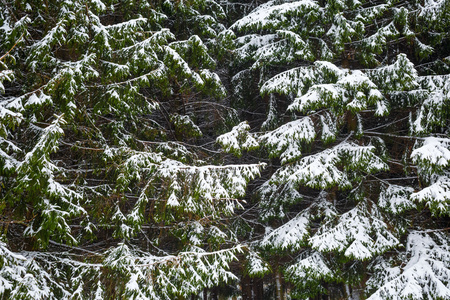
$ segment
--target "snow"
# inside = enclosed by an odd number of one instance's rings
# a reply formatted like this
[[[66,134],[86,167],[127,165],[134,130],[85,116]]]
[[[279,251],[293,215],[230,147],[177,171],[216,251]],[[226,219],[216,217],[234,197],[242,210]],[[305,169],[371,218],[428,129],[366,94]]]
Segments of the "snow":
[[[247,258],[248,260],[247,266],[247,271],[250,276],[261,276],[271,271],[267,263],[263,261],[259,255],[256,252],[250,251]]]
[[[381,283],[377,291],[370,296],[368,300],[386,299],[386,298],[398,300],[407,298],[410,299],[446,299],[450,298],[450,289],[448,285],[448,280],[450,277],[450,251],[448,237],[443,234],[436,233],[438,239],[444,244],[437,244],[428,234],[418,231],[414,231],[409,234],[406,246],[406,250],[410,257],[406,265],[401,269],[401,273],[393,271],[386,281]]]
[[[40,94],[39,98],[36,94],[37,93],[33,93],[28,99],[24,106],[26,107],[36,105],[41,106],[39,105],[48,104],[52,104],[52,101],[50,96],[43,94],[45,93],[40,93]]]
[[[310,217],[308,213],[303,214],[301,213],[295,217],[278,228],[274,230],[267,235],[263,238],[260,244],[261,247],[273,248],[285,250],[291,248],[294,250],[299,250],[302,246],[301,242],[305,240],[309,235]]]
[[[179,130],[184,132],[183,133],[188,135],[191,136],[202,136],[202,134],[201,130],[192,120],[188,115],[183,115],[175,114],[171,116],[171,121],[173,122],[175,127],[181,129]]]
[[[7,154],[2,150],[0,148],[0,158],[1,158],[3,162],[3,166],[4,170],[11,171],[16,169],[20,164],[21,163],[14,158]]]
[[[301,158],[299,161],[281,168],[277,170],[271,178],[271,182],[284,182],[291,181],[304,184],[309,187],[322,189],[336,186],[342,189],[351,185],[347,174],[338,167],[340,163],[345,162],[345,169],[359,170],[363,172],[370,173],[384,170],[388,168],[387,164],[373,153],[375,147],[371,146],[360,146],[353,144],[344,142],[332,148],[328,148],[321,152]]]
[[[289,95],[291,94],[296,95],[304,89],[307,82],[313,80],[314,76],[315,76],[313,70],[310,68],[293,68],[287,71],[278,74],[266,81],[264,83],[260,89],[260,93],[264,95],[276,92],[280,94]]]
[[[425,0],[422,7],[422,5],[420,5],[421,9],[419,11],[419,16],[425,19],[426,20],[434,21],[438,21],[438,22],[444,18],[445,14],[445,8],[447,7],[448,3],[444,0]]]
[[[124,22],[111,25],[104,26],[105,30],[116,31],[121,31],[126,32],[132,30],[137,32],[136,28],[140,28],[141,30],[141,26],[148,22],[148,19],[143,17],[139,17],[139,18],[128,20]]]
[[[379,298],[409,296],[413,298],[448,298],[449,254],[447,231],[441,234],[410,232],[406,247],[382,255],[400,244],[394,233],[397,222],[388,223],[387,215],[411,221],[405,211],[426,206],[436,216],[448,213],[450,194],[450,139],[421,138],[410,157],[419,168],[419,183],[415,190],[406,184],[410,179],[398,180],[403,186],[384,183],[387,174],[370,175],[387,169],[387,165],[369,142],[374,140],[372,134],[361,138],[363,123],[358,112],[368,108],[380,116],[388,113],[389,106],[412,112],[413,132],[426,134],[441,125],[439,137],[446,133],[441,111],[449,106],[450,84],[449,75],[418,76],[413,64],[401,53],[393,65],[372,70],[349,70],[325,61],[314,62],[309,47],[315,47],[314,55],[339,63],[353,52],[332,52],[344,42],[349,50],[356,47],[355,62],[362,55],[391,58],[398,47],[385,47],[400,35],[426,53],[433,50],[411,35],[421,21],[416,16],[425,18],[433,36],[445,18],[440,11],[449,1],[425,0],[410,12],[394,3],[376,5],[354,1],[273,0],[265,3],[230,27],[238,33],[259,32],[235,39],[237,61],[229,60],[233,36],[222,50],[216,39],[194,36],[187,41],[167,42],[177,37],[167,29],[157,29],[177,21],[180,12],[208,34],[225,26],[213,24],[215,16],[198,14],[197,8],[212,14],[213,1],[167,1],[159,3],[171,16],[162,23],[148,5],[144,10],[132,1],[106,7],[101,0],[90,0],[85,3],[66,1],[46,32],[39,29],[48,16],[37,12],[29,15],[42,18],[14,25],[35,46],[15,48],[13,52],[30,53],[29,65],[50,78],[48,84],[28,82],[30,87],[38,88],[19,98],[7,98],[16,92],[17,83],[0,102],[0,119],[7,124],[0,129],[3,138],[12,138],[15,144],[1,141],[0,160],[12,176],[2,180],[0,190],[9,193],[9,184],[26,195],[39,195],[30,199],[24,199],[41,211],[28,226],[27,234],[45,233],[71,244],[72,225],[89,216],[79,202],[91,208],[97,198],[118,210],[107,220],[93,219],[100,231],[105,226],[123,233],[114,237],[123,242],[107,251],[82,256],[56,252],[29,252],[11,253],[0,241],[0,290],[21,298],[52,298],[107,297],[109,287],[103,287],[104,275],[116,274],[124,280],[123,285],[117,282],[117,297],[141,299],[187,298],[201,291],[238,278],[228,269],[241,248],[226,248],[239,242],[237,232],[228,231],[228,216],[241,205],[249,181],[260,175],[263,164],[210,165],[230,158],[212,150],[210,133],[218,128],[207,128],[207,136],[194,142],[170,141],[167,117],[180,108],[172,100],[186,92],[192,97],[216,101],[218,105],[240,102],[225,96],[218,73],[204,69],[216,64],[208,53],[222,52],[219,69],[239,72],[230,84],[237,90],[244,90],[259,77],[260,93],[269,99],[267,119],[262,126],[263,133],[251,133],[249,123],[242,122],[216,140],[225,150],[238,153],[264,145],[267,149],[256,154],[271,163],[262,180],[275,173],[260,189],[260,207],[251,207],[271,224],[283,224],[265,235],[249,230],[250,247],[265,247],[260,254],[251,249],[248,258],[250,276],[269,272],[269,267],[261,257],[271,262],[271,250],[277,255],[287,249],[283,267],[300,278],[292,287],[307,280],[330,283],[330,292],[337,285],[359,285],[348,276],[354,266],[362,266],[382,256],[391,257],[394,265],[386,264],[387,277],[379,282]],[[161,240],[144,241],[157,257],[131,246],[139,239],[130,239],[148,220],[163,225]],[[62,117],[46,128],[37,127],[50,119],[51,112],[41,113],[38,107],[53,100],[65,105],[51,110],[66,112],[67,120],[87,121],[87,128],[64,123]],[[77,145],[103,152],[104,161],[90,160],[88,151],[80,147],[74,150],[86,159],[75,163],[66,161],[65,150],[80,135],[87,140]],[[171,120],[200,134],[200,129],[190,114],[195,105],[190,103],[186,108],[188,112]],[[161,111],[149,113],[136,109],[148,97],[162,102]],[[177,229],[185,234],[174,248],[164,232],[175,235]],[[358,119],[358,132],[352,135],[346,119],[350,114]],[[197,46],[205,57],[191,65],[190,54]],[[235,5],[245,11],[250,3],[222,3],[234,14]],[[0,32],[9,34],[13,24],[6,17]],[[190,28],[174,28],[178,36],[190,36]],[[387,131],[400,133],[402,123],[396,121]],[[376,200],[380,184],[384,186],[377,202],[364,198],[362,192]],[[99,96],[110,102],[103,111],[93,106],[103,103]],[[63,133],[67,135],[62,152],[57,153]],[[65,51],[73,45],[81,46],[73,54]],[[395,103],[396,94],[411,102]],[[248,219],[247,209],[244,213],[231,220]],[[252,118],[255,124],[264,121],[256,113]],[[130,133],[136,126],[142,140]],[[318,200],[310,188],[322,191]],[[79,56],[81,60],[73,62],[63,60]],[[224,239],[219,243],[210,243],[210,238]],[[34,2],[28,2],[25,9],[31,11]],[[251,188],[257,188],[261,181],[254,181]],[[215,93],[205,92],[211,85]],[[266,219],[281,216],[281,221]],[[260,109],[266,104],[254,102]],[[122,122],[108,122],[120,117]],[[141,119],[146,123],[140,132]],[[246,159],[255,160],[252,152]],[[25,118],[24,125],[14,127]],[[81,256],[86,264],[77,263]],[[92,56],[81,56],[87,50]],[[139,17],[139,11],[149,19]]]
[[[320,115],[320,119],[322,126],[322,132],[321,139],[324,141],[329,141],[334,140],[335,137],[337,133],[337,130],[336,123],[331,114],[327,112],[326,112],[322,115]]]
[[[256,34],[252,34],[235,39],[235,43],[239,46],[234,51],[238,58],[244,60],[247,56],[252,55],[255,50],[260,48],[269,44],[277,39],[277,34],[268,34],[263,36]]]
[[[423,140],[423,142],[421,146],[412,151],[411,156],[412,161],[420,166],[427,172],[430,172],[435,169],[441,170],[450,164],[450,139],[444,138],[428,137]]]
[[[307,93],[299,97],[295,98],[294,102],[288,107],[288,110],[292,110],[305,111],[308,109],[313,109],[317,108],[321,106],[327,106],[333,102],[337,104],[342,102],[343,90],[338,86],[334,84],[317,84],[310,88]]]
[[[4,20],[3,24],[0,28],[3,32],[4,36],[6,36],[14,29],[12,28],[11,28],[8,21],[10,20]]]
[[[321,61],[315,63],[314,67],[299,68],[290,70],[279,74],[275,76],[264,84],[261,89],[262,94],[277,92],[283,94],[293,94],[295,97],[294,101],[288,106],[287,110],[291,111],[295,110],[304,112],[321,108],[327,108],[335,114],[341,114],[344,109],[350,110],[356,112],[366,109],[370,105],[377,105],[376,115],[382,115],[387,114],[388,110],[384,97],[375,84],[368,75],[359,70],[340,69],[331,63]],[[306,84],[311,87],[305,92]],[[331,135],[325,134],[325,138]]]
[[[439,215],[441,214],[446,215],[450,215],[450,176],[438,176],[432,184],[415,193],[411,194],[411,200],[420,202],[424,202],[430,209],[434,215]]]
[[[417,80],[421,87],[431,92],[439,91],[443,90],[444,91],[449,91],[450,89],[450,77],[449,73],[444,75],[438,75],[420,76]]]
[[[286,180],[302,183],[313,188],[325,188],[336,185],[340,187],[346,187],[350,185],[347,175],[336,167],[339,161],[338,152],[328,149],[318,154],[305,157],[300,160],[295,167],[295,171]],[[281,177],[285,177],[284,172],[280,172]]]
[[[65,20],[60,20],[57,24],[48,31],[44,37],[37,42],[32,45],[33,53],[35,53],[35,57],[29,57],[30,60],[38,57],[42,54],[47,52],[48,48],[56,44],[61,44],[59,45],[65,44],[67,35],[66,24]],[[32,64],[32,70],[34,67]]]
[[[302,141],[303,142],[309,143],[315,139],[316,134],[312,120],[308,117],[305,117],[298,120],[292,121],[285,124],[272,131],[266,133],[259,138],[261,144],[265,144],[270,151],[270,156],[279,156],[282,160],[282,164],[292,161],[301,156],[300,146]]]
[[[376,101],[376,107],[375,116],[384,116],[388,114],[389,113],[389,109],[387,103],[384,98],[381,94],[382,93],[373,95],[372,92],[374,90],[371,90],[370,95],[371,99],[383,99],[379,101]]]
[[[169,65],[175,63],[178,68],[179,72],[183,75],[191,78],[197,85],[202,86],[205,84],[200,75],[192,70],[191,69],[186,61],[182,59],[182,58],[179,53],[175,51],[175,50],[168,46],[163,46],[163,48],[165,52],[165,59]]]
[[[393,64],[385,66],[371,70],[367,70],[368,77],[379,87],[377,88],[384,92],[389,92],[406,91],[415,89],[419,87],[418,78],[418,73],[413,63],[409,60],[405,54],[401,53],[397,55],[397,60]]]
[[[262,184],[258,192],[261,197],[260,205],[263,209],[262,208],[261,219],[265,220],[274,217],[280,218],[284,218],[286,215],[284,210],[286,206],[297,203],[303,199],[303,197],[298,191],[297,185],[293,182],[287,182],[280,186],[279,183],[271,183],[270,180]]]
[[[282,16],[291,12],[298,11],[304,11],[309,10],[318,9],[318,5],[315,1],[309,0],[302,0],[300,1],[296,1],[274,5],[275,1],[272,1],[264,5],[262,5],[257,8],[249,14],[245,16],[230,26],[230,30],[241,31],[251,28],[257,30],[271,26],[271,27],[275,27],[280,21],[276,19]]]
[[[348,257],[352,257],[359,260],[364,260],[372,256],[372,254],[370,250],[365,246],[361,240],[356,240],[345,250],[344,255]]]
[[[90,1],[98,10],[102,11],[106,10],[106,5],[100,0],[90,0]]]
[[[167,205],[172,207],[176,207],[180,205],[180,203],[177,199],[177,197],[175,193],[176,192],[172,192],[169,197],[167,201]]]
[[[245,196],[247,182],[259,174],[260,170],[266,164],[242,165],[235,165],[217,166],[213,165],[195,166],[187,165],[179,161],[164,157],[161,153],[143,152],[128,150],[130,156],[120,168],[119,182],[123,189],[127,188],[133,179],[145,180],[149,184],[155,184],[161,180],[165,180],[169,185],[167,197],[170,206],[176,206],[181,207],[183,211],[192,213],[205,212],[212,217],[219,217],[223,214],[231,214],[236,207],[242,207],[236,198]],[[187,191],[178,189],[177,187],[190,186],[193,188]]]
[[[280,40],[267,45],[265,45],[257,49],[253,56],[256,60],[252,67],[253,69],[257,69],[264,66],[267,61],[271,61],[276,64],[284,62],[287,62],[295,60],[295,58],[292,52],[287,46],[287,40]]]
[[[326,34],[328,36],[334,41],[335,47],[342,47],[343,43],[351,41],[351,36],[355,35],[357,32],[355,29],[364,27],[363,23],[359,21],[352,21],[348,20],[344,17],[342,13],[337,13],[334,17],[333,23]]]
[[[217,95],[222,95],[220,96],[225,97],[227,94],[225,87],[224,87],[220,78],[215,72],[211,72],[210,70],[206,69],[201,69],[199,73],[200,77],[203,79],[206,84],[204,85],[212,85],[216,87],[216,91]]]
[[[14,72],[10,70],[6,69],[7,70],[1,70],[0,73],[0,93],[4,93],[5,89],[4,88],[3,81],[7,80],[8,81],[12,81],[14,78]],[[0,67],[5,68],[7,68],[7,66],[0,61]]]
[[[305,59],[312,56],[309,49],[307,49],[308,47],[308,43],[303,40],[301,36],[292,31],[288,30],[277,30],[277,34],[281,37],[284,37],[288,39],[293,45],[297,50],[296,55],[300,56]]]
[[[298,280],[305,280],[305,277],[310,277],[316,281],[329,277],[333,277],[334,273],[327,265],[322,255],[318,252],[313,252],[305,258],[301,259],[297,262],[289,267],[286,271],[293,279]]]
[[[12,252],[7,249],[6,244],[0,241],[0,261],[3,265],[0,271],[0,294],[5,295],[5,294],[18,299],[55,299],[54,291],[58,290],[59,295],[59,299],[69,299],[70,293],[65,289],[66,287],[57,283],[55,279],[60,276],[59,272],[54,267],[53,263],[57,255],[40,252],[32,252],[22,251],[20,254]],[[63,254],[58,262],[65,266],[70,266],[77,263],[76,261],[69,261],[65,259]],[[49,264],[53,269],[50,276],[48,270]]]
[[[248,150],[258,148],[259,144],[255,138],[249,133],[250,127],[246,121],[245,121],[233,127],[231,131],[217,137],[216,142],[222,146],[226,152],[234,153],[239,156],[242,154],[242,150]]]
[[[436,126],[441,126],[445,125],[445,118],[442,118],[442,111],[446,109],[445,106],[446,100],[448,96],[445,94],[447,90],[437,90],[432,92],[427,95],[418,111],[417,116],[411,126],[412,131],[416,133],[424,133]]]
[[[14,120],[18,120],[16,121],[19,122],[22,120],[22,114],[18,112],[15,112],[9,109],[2,106],[3,103],[0,103],[0,120],[2,120],[10,118]],[[12,101],[11,103],[13,103]]]
[[[344,86],[345,88],[352,89],[361,89],[362,86],[365,89],[372,89],[376,92],[376,85],[370,80],[368,76],[361,71],[359,70],[349,70],[348,72],[337,81],[337,84]],[[379,91],[377,92],[381,94]]]
[[[309,239],[313,249],[323,252],[337,251],[343,253],[346,257],[362,260],[371,259],[376,255],[384,252],[398,245],[399,243],[398,239],[387,230],[388,226],[380,217],[374,206],[369,214],[367,200],[364,200],[351,210],[341,215],[337,221],[332,220],[323,225],[316,234]]]
[[[383,187],[379,197],[378,204],[380,207],[386,210],[395,214],[399,214],[405,211],[416,207],[414,203],[410,200],[409,196],[415,191],[412,187],[395,185],[388,185],[387,187]]]

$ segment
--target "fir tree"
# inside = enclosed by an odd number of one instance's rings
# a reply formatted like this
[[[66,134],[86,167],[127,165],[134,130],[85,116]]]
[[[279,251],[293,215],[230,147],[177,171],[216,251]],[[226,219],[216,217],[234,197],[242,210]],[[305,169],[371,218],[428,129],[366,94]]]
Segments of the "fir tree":
[[[253,299],[351,298],[356,299],[446,299],[450,297],[448,219],[450,212],[450,83],[449,48],[450,16],[449,1],[353,1],[277,0],[248,2],[203,0],[181,1],[78,1],[6,1],[0,3],[0,299],[216,299],[218,294]]]
[[[214,149],[207,147],[221,122],[233,111],[220,105],[227,93],[216,71],[216,38],[225,28],[220,21],[225,18],[223,9],[214,1],[76,1],[8,1],[0,3],[2,56],[1,87],[1,153],[0,182],[2,235],[0,269],[0,298],[6,299],[157,299],[186,298],[225,282],[236,281],[237,277],[230,270],[230,265],[245,248],[233,235],[221,220],[240,208],[247,182],[259,174],[263,164],[226,165],[214,159]]]
[[[234,96],[246,110],[259,109],[255,99],[266,106],[266,120],[252,118],[250,131],[261,146],[260,152],[272,171],[258,190],[260,223],[267,228],[259,239],[255,237],[252,246],[271,267],[266,272],[272,270],[273,298],[284,299],[283,285],[293,298],[309,298],[327,294],[330,298],[413,299],[448,299],[448,227],[449,201],[448,186],[449,154],[448,47],[448,1],[425,2],[309,1],[275,1],[267,1],[229,27],[235,33]],[[249,93],[252,82],[259,90],[261,96]],[[224,147],[236,154],[240,151]],[[437,235],[427,235],[430,230]],[[437,249],[432,254],[427,249]],[[284,284],[280,274],[284,272]]]

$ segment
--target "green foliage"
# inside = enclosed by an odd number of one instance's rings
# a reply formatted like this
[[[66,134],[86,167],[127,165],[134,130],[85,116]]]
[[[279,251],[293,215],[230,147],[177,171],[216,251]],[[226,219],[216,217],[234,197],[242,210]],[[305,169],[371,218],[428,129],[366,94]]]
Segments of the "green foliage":
[[[267,1],[229,27],[235,32],[234,96],[249,101],[262,101],[266,110],[266,119],[255,125],[264,132],[256,136],[267,153],[271,168],[267,180],[259,186],[261,221],[268,227],[260,242],[262,255],[277,267],[282,264],[293,297],[306,298],[327,294],[332,298],[346,298],[359,299],[373,295],[374,299],[413,299],[429,292],[423,284],[430,284],[436,294],[448,296],[448,289],[421,277],[414,293],[405,291],[406,282],[411,279],[393,280],[379,291],[375,287],[365,296],[361,291],[365,283],[364,275],[368,263],[386,258],[406,263],[401,244],[404,234],[419,224],[440,230],[449,207],[448,184],[448,71],[434,66],[434,58],[448,55],[448,21],[437,21],[448,14],[448,1],[435,1],[424,4],[410,1],[399,6],[397,2],[337,1]],[[261,98],[248,93],[248,76],[258,85]],[[448,273],[441,256],[433,272]],[[317,203],[326,203],[328,214],[316,208]],[[381,267],[371,275],[374,280],[383,272]],[[432,225],[421,215],[432,214]],[[395,248],[399,249],[398,255],[389,251]]]
[[[218,137],[217,142],[223,147],[226,152],[232,153],[239,157],[242,155],[242,150],[253,150],[259,147],[259,144],[255,138],[250,135],[249,131],[250,127],[247,122],[243,122],[233,127],[231,131]]]
[[[219,21],[225,18],[224,9],[214,1],[50,1],[43,3],[36,1],[1,2],[1,50],[0,91],[5,94],[0,100],[1,141],[0,156],[0,203],[2,210],[1,224],[15,224],[5,228],[6,237],[19,236],[25,241],[16,247],[12,240],[7,241],[14,249],[23,248],[40,252],[43,258],[35,260],[27,251],[20,258],[1,244],[1,250],[11,257],[11,263],[2,263],[0,297],[15,299],[143,299],[184,297],[237,278],[229,270],[229,265],[242,250],[238,240],[228,241],[228,231],[218,234],[217,220],[232,214],[236,208],[242,208],[240,198],[244,197],[247,183],[259,174],[263,164],[231,165],[214,165],[215,159],[206,157],[197,141],[203,138],[204,123],[215,116],[210,113],[225,114],[221,110],[199,111],[204,102],[221,107],[227,92],[217,71],[213,39],[226,28]],[[212,221],[205,223],[205,232],[216,235],[216,239],[205,237],[196,244],[182,236],[195,236],[196,229],[187,225],[203,219]],[[91,253],[93,257],[65,255],[61,249]],[[150,243],[142,249],[137,238],[144,238]],[[149,232],[146,228],[160,228],[162,232]]]
[[[327,290],[323,284],[327,282],[339,281],[333,271],[326,264],[322,255],[318,252],[311,252],[313,253],[303,252],[300,258],[297,262],[286,269],[287,280],[295,284],[292,292],[293,296],[303,299],[308,299],[309,297],[313,297],[319,294],[326,294]]]
[[[187,299],[224,293],[227,284],[240,298],[304,298],[399,299],[448,298],[449,254],[446,224],[450,211],[450,159],[449,0],[412,1],[353,1],[279,0],[246,2],[205,0],[169,1],[106,1],[8,1],[0,2],[0,284],[1,299]]]

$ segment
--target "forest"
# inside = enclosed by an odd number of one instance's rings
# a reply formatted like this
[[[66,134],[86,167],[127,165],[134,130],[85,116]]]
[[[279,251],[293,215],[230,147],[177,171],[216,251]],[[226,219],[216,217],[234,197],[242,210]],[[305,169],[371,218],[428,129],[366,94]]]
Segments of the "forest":
[[[1,0],[0,5],[0,300],[133,299],[247,300],[330,299],[450,299],[450,0],[43,0]]]

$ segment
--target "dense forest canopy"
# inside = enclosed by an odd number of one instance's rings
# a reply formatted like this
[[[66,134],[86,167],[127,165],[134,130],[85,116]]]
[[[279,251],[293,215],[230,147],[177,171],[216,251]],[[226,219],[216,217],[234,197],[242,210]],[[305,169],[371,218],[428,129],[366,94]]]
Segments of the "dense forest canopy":
[[[450,299],[450,0],[365,1],[281,0],[262,1],[210,0],[79,0],[65,1],[3,0],[0,7],[0,299],[396,299]]]

